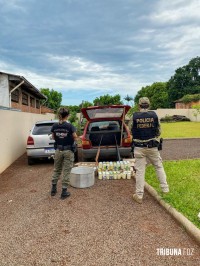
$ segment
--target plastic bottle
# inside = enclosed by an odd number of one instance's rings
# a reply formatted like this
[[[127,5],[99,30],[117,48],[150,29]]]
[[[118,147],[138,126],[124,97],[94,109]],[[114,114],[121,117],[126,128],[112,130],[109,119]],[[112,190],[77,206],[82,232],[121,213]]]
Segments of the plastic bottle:
[[[103,177],[103,175],[101,171],[99,171],[98,174],[98,179],[102,179]]]
[[[101,163],[100,161],[98,166],[100,170],[101,168],[102,170],[103,166],[102,161]]]
[[[131,179],[131,171],[127,171],[127,179]]]
[[[104,170],[102,173],[102,179],[105,180],[106,180],[106,172]]]

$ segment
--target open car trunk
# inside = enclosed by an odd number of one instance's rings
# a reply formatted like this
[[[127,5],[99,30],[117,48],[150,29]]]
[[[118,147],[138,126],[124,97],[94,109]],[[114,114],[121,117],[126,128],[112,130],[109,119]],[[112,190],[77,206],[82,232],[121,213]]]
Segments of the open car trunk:
[[[101,146],[116,146],[116,141],[119,146],[120,146],[121,138],[121,128],[119,124],[120,123],[116,121],[113,125],[107,121],[103,122],[99,122],[94,124],[99,124],[97,125],[92,125],[93,123],[89,126],[89,130],[87,131],[86,138],[90,140],[93,147],[94,146],[99,146],[99,145],[101,141]],[[126,132],[122,132],[124,138],[125,136],[126,134],[127,136]],[[105,125],[108,124],[107,126]]]
[[[93,106],[81,109],[83,115],[87,120],[88,122],[83,133],[85,141],[90,140],[92,147],[99,146],[100,142],[102,146],[116,146],[116,141],[120,147],[121,141],[121,127],[124,122],[124,118],[126,114],[131,107],[127,105],[110,105],[108,106]],[[122,137],[123,139],[128,137],[128,132],[124,124],[123,127]]]

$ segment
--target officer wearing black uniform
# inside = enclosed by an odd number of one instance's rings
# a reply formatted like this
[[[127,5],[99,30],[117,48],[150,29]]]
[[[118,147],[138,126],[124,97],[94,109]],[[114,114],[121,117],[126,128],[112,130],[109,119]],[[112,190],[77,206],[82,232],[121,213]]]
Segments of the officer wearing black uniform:
[[[169,188],[166,179],[166,175],[163,166],[159,151],[158,150],[159,143],[158,138],[160,135],[160,126],[157,114],[153,111],[149,111],[150,102],[147,97],[143,97],[139,99],[140,111],[133,114],[133,124],[132,129],[134,152],[135,159],[136,179],[136,192],[133,196],[134,200],[139,203],[142,203],[143,196],[144,192],[145,174],[145,168],[147,163],[147,159],[152,163],[156,171],[157,176],[160,182],[161,189],[165,193],[169,192]]]
[[[52,178],[52,186],[51,195],[54,196],[57,192],[57,183],[60,176],[63,170],[62,186],[62,190],[61,197],[63,199],[69,196],[70,196],[70,194],[67,190],[69,183],[69,179],[72,166],[73,168],[74,156],[74,142],[77,138],[76,131],[75,127],[67,121],[67,119],[69,115],[69,111],[65,108],[60,108],[58,112],[59,122],[53,125],[51,130],[52,134],[52,137],[55,141],[55,145],[54,143],[55,149],[54,170]]]

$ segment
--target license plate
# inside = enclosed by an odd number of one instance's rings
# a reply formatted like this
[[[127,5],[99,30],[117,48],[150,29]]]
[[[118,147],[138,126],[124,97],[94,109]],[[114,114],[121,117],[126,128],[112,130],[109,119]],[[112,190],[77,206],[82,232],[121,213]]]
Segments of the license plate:
[[[45,153],[50,154],[54,154],[55,153],[55,149],[53,148],[46,148],[44,149]]]

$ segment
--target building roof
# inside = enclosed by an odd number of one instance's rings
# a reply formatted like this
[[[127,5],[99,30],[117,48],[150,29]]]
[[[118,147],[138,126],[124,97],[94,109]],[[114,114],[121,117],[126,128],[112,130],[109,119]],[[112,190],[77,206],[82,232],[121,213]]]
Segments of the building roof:
[[[18,84],[22,81],[24,81],[24,84],[23,84],[26,88],[26,89],[34,94],[39,98],[41,99],[45,99],[48,98],[44,95],[34,86],[26,79],[22,76],[14,74],[4,72],[0,72],[0,74],[3,74],[8,75],[8,79],[11,81],[16,82],[18,82]]]

